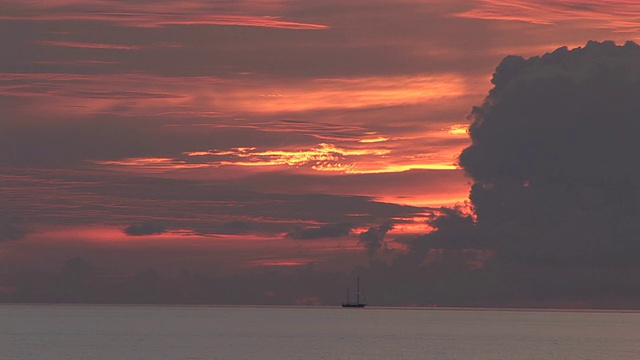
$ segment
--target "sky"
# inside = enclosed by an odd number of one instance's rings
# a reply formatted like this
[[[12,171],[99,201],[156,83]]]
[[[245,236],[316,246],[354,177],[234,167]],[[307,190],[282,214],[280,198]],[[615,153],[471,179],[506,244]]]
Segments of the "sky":
[[[186,270],[218,275],[313,267],[330,271],[366,266],[372,258],[385,261],[413,249],[411,239],[442,230],[434,217],[447,214],[451,206],[479,222],[505,212],[483,201],[481,187],[499,178],[483,171],[492,166],[479,158],[499,159],[513,148],[482,147],[495,136],[467,130],[472,122],[481,128],[482,116],[474,107],[487,109],[499,90],[495,68],[508,56],[537,57],[565,46],[569,49],[584,47],[588,41],[640,42],[640,4],[631,0],[539,1],[468,0],[430,1],[406,0],[235,0],[153,0],[0,0],[0,178],[0,272],[7,274],[28,271],[56,271],[69,258],[82,257],[104,273],[122,276],[150,268],[166,272]],[[500,139],[513,138],[506,128]]]

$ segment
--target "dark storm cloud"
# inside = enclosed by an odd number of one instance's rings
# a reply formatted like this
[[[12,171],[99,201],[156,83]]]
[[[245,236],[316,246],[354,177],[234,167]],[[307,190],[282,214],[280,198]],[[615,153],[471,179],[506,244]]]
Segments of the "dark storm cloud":
[[[337,224],[328,224],[317,227],[310,227],[298,230],[293,231],[286,234],[286,237],[294,239],[304,240],[337,237],[346,236],[350,234],[353,227],[352,224],[339,223]]]
[[[612,42],[589,42],[585,47],[573,49],[561,48],[552,53],[527,59],[517,56],[507,56],[497,68],[492,81],[494,86],[483,104],[472,111],[470,133],[472,144],[460,154],[460,164],[473,180],[470,197],[475,215],[462,208],[440,209],[427,222],[436,230],[423,236],[405,236],[395,240],[408,245],[409,252],[398,257],[390,267],[379,270],[379,274],[394,273],[426,282],[422,298],[448,303],[457,301],[479,304],[518,306],[636,307],[640,286],[632,278],[639,270],[640,244],[637,234],[637,225],[640,221],[640,172],[636,157],[640,151],[637,134],[640,127],[640,46],[630,42],[618,47]]]
[[[473,109],[470,135],[473,143],[460,156],[460,164],[474,180],[471,197],[477,216],[477,227],[480,232],[491,233],[498,253],[505,260],[552,264],[586,264],[608,266],[637,266],[640,249],[636,228],[640,215],[640,169],[637,165],[637,155],[640,151],[637,135],[640,129],[640,47],[631,41],[619,47],[612,42],[589,42],[585,47],[571,50],[561,48],[552,53],[528,59],[515,56],[508,57],[499,65],[493,78],[494,87],[482,106]]]
[[[410,237],[403,240],[409,246],[411,251],[424,251],[431,248],[438,249],[459,249],[476,248],[486,246],[483,241],[480,241],[477,230],[474,225],[474,220],[471,214],[465,213],[462,208],[458,207],[450,208],[443,207],[434,211],[432,216],[426,222],[436,230],[426,235],[413,238]]]
[[[370,227],[367,231],[360,233],[359,238],[360,243],[364,244],[369,256],[373,256],[381,249],[386,245],[384,239],[387,233],[394,228],[394,223],[392,220],[388,220],[375,227]]]

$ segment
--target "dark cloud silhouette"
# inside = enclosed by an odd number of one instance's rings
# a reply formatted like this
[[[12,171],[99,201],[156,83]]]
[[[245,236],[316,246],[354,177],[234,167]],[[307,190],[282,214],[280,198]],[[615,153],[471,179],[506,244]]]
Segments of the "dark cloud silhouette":
[[[637,266],[640,249],[637,233],[637,225],[640,219],[640,167],[636,166],[640,145],[637,138],[640,128],[640,47],[632,41],[618,47],[612,42],[589,42],[585,47],[568,50],[566,46],[544,56],[527,59],[515,56],[506,57],[497,68],[492,81],[494,86],[482,105],[473,109],[469,132],[473,143],[460,154],[460,164],[474,180],[470,195],[477,217],[476,236],[495,247],[501,260],[553,265]]]
[[[360,233],[359,238],[359,242],[364,245],[369,255],[371,256],[375,255],[378,251],[386,245],[384,239],[386,235],[390,230],[394,228],[394,224],[392,220],[387,220],[376,227],[370,227],[367,231]]]
[[[152,222],[145,222],[133,224],[127,227],[122,231],[129,236],[136,236],[155,235],[164,233],[167,231],[166,227],[160,224]]]
[[[294,239],[298,239],[303,240],[336,237],[346,236],[350,234],[353,227],[353,225],[345,223],[339,223],[337,224],[329,224],[323,225],[319,227],[311,227],[297,230],[287,233],[286,237]]]
[[[640,123],[640,47],[630,41],[620,47],[611,42],[590,42],[584,47],[571,50],[562,48],[544,56],[527,59],[515,56],[506,57],[497,68],[492,81],[494,85],[482,105],[472,110],[470,133],[472,144],[460,154],[460,165],[473,180],[470,195],[472,214],[463,207],[437,209],[428,222],[435,230],[429,234],[395,239],[408,246],[410,252],[397,257],[390,266],[376,265],[370,270],[381,278],[401,275],[428,284],[405,296],[435,303],[504,306],[635,307],[640,294],[640,283],[629,278],[640,271],[640,244],[636,229],[640,219],[640,168],[635,165],[640,146],[636,139]],[[379,244],[380,234],[374,228],[360,236]]]

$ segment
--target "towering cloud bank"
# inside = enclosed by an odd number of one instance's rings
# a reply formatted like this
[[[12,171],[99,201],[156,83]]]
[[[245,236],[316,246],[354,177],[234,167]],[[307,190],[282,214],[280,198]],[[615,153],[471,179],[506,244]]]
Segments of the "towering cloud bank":
[[[515,56],[506,57],[497,68],[492,81],[494,86],[482,105],[473,109],[471,116],[472,124],[469,130],[472,144],[460,154],[460,164],[474,181],[470,195],[477,216],[476,237],[483,245],[497,250],[498,259],[507,262],[553,265],[578,265],[614,267],[640,266],[640,238],[637,226],[640,222],[640,169],[638,158],[640,150],[640,46],[630,41],[620,47],[612,42],[589,42],[585,47],[568,50],[566,46],[544,56],[527,59]]]

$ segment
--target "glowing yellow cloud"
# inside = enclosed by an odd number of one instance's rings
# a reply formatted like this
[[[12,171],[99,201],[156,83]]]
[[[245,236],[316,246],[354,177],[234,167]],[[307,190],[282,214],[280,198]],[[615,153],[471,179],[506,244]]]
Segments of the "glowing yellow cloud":
[[[304,150],[274,150],[258,151],[254,148],[236,148],[229,151],[206,151],[188,152],[184,154],[190,156],[222,156],[233,155],[238,160],[229,160],[219,161],[224,165],[251,166],[265,166],[286,165],[296,167],[311,164],[313,169],[321,171],[340,171],[345,169],[345,165],[341,165],[339,162],[348,156],[381,155],[387,154],[391,151],[380,149],[343,149],[331,144],[320,143],[317,147]]]
[[[419,154],[410,156],[399,155],[394,159],[390,149],[346,149],[330,144],[323,143],[314,148],[302,150],[274,150],[258,151],[254,148],[238,148],[222,151],[203,151],[187,152],[183,154],[192,157],[206,156],[219,157],[225,157],[225,160],[214,160],[212,164],[257,167],[284,165],[294,167],[308,166],[315,171],[326,172],[335,172],[349,174],[358,174],[400,172],[415,169],[446,170],[454,170],[458,168],[455,164],[436,159],[431,155],[423,155]]]
[[[359,142],[364,143],[370,143],[385,142],[389,140],[389,138],[383,137],[377,137],[375,138],[371,138],[363,139],[359,140]]]
[[[450,126],[448,130],[448,133],[454,135],[462,135],[469,136],[467,135],[468,129],[468,125],[462,124],[456,124],[451,126]]]

